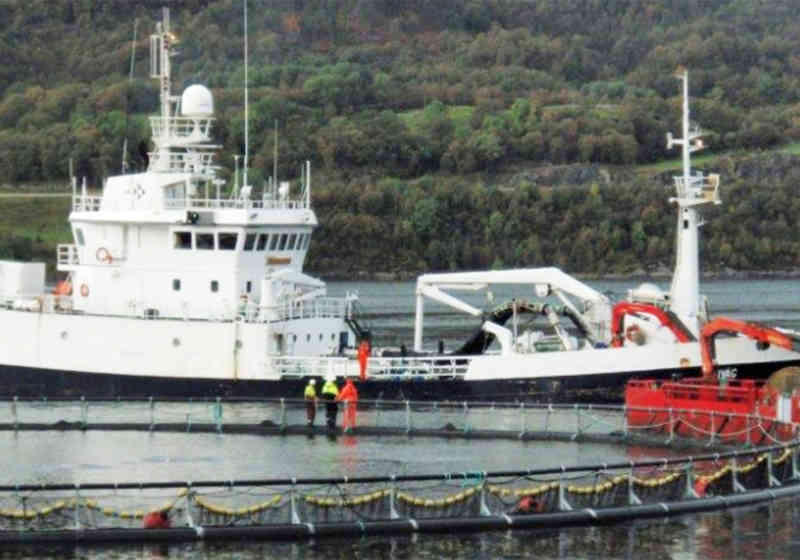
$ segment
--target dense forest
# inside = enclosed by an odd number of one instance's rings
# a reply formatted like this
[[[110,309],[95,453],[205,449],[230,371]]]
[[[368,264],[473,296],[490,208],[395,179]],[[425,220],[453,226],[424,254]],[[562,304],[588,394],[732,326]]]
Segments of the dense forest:
[[[271,172],[275,124],[279,129],[279,176],[296,178],[302,161],[311,159],[315,175],[314,202],[321,222],[309,258],[309,268],[323,274],[436,270],[554,264],[571,271],[604,274],[672,268],[675,214],[668,204],[670,174],[642,174],[635,166],[675,157],[666,150],[666,131],[678,132],[680,108],[679,85],[673,74],[681,64],[690,69],[694,121],[702,124],[710,150],[725,153],[710,169],[722,175],[725,205],[709,214],[702,249],[707,269],[792,269],[800,266],[796,157],[753,154],[800,138],[800,14],[791,0],[684,0],[644,2],[631,0],[249,0],[251,178],[257,188]],[[157,83],[149,78],[149,35],[167,5],[179,43],[173,62],[176,92],[195,82],[214,90],[223,174],[232,175],[234,155],[243,153],[243,0],[22,0],[0,2],[0,182],[11,186],[66,182],[71,158],[77,174],[99,189],[105,176],[120,172],[125,137],[132,169],[141,168],[149,134],[147,116],[157,110]],[[40,236],[26,242],[8,237],[0,243],[0,256],[12,256],[47,240]]]

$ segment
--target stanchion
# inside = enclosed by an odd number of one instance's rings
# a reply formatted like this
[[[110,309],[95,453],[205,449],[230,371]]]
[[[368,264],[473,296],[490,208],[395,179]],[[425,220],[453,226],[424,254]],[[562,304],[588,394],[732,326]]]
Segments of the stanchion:
[[[642,503],[641,499],[636,495],[634,488],[635,479],[634,476],[634,465],[632,461],[630,464],[630,468],[627,475],[627,483],[628,505],[641,505]]]
[[[685,472],[686,484],[684,494],[684,498],[698,498],[700,497],[695,488],[695,477],[693,461],[691,455],[685,468]]]

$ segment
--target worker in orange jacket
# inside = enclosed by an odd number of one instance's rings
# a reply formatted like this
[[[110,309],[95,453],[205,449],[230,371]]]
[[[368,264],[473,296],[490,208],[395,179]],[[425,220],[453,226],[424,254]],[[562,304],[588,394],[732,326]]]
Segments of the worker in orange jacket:
[[[352,379],[348,378],[344,387],[342,388],[337,397],[337,401],[345,401],[345,409],[343,417],[343,428],[347,430],[356,426],[356,416],[358,397],[358,393]]]
[[[366,379],[366,375],[368,358],[371,352],[371,349],[369,341],[366,338],[361,341],[358,348],[358,352],[357,356],[360,367],[360,377],[362,381]]]

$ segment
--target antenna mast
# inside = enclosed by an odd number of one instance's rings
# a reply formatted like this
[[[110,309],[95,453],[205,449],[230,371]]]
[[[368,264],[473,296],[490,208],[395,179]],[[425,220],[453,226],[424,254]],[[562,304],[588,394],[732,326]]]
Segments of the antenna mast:
[[[672,279],[670,309],[677,314],[694,334],[698,333],[702,322],[707,319],[699,291],[700,268],[699,263],[699,228],[704,224],[699,210],[702,206],[721,203],[718,194],[719,176],[715,174],[705,176],[701,173],[691,174],[691,154],[703,148],[702,133],[697,127],[692,127],[690,123],[688,70],[680,67],[675,75],[681,81],[682,99],[682,138],[674,138],[670,132],[667,136],[667,149],[676,145],[682,147],[682,175],[674,178],[676,189],[676,196],[669,199],[677,204],[678,210],[676,245],[677,250],[675,271]]]
[[[274,139],[273,162],[273,184],[277,186],[277,174],[278,152],[278,121],[279,120],[275,119],[274,124]]]
[[[248,165],[249,143],[249,107],[248,84],[248,31],[247,0],[244,0],[243,4],[244,6],[244,91],[245,113],[244,131],[245,139],[245,150],[243,164],[243,186],[248,186]]]
[[[128,158],[127,151],[128,137],[127,139],[129,116],[129,110],[130,88],[133,81],[133,77],[135,64],[136,42],[137,37],[138,17],[134,21],[134,27],[132,45],[132,49],[129,74],[128,91],[126,97],[126,112],[125,135],[123,146],[122,161],[122,173],[126,173],[128,169]]]

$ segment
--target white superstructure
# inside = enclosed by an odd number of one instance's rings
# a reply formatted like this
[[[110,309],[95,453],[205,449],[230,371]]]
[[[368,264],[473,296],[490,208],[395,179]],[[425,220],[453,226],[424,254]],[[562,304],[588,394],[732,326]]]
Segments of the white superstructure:
[[[310,164],[304,165],[300,184],[271,182],[258,191],[248,183],[225,190],[225,182],[217,178],[216,152],[219,147],[213,143],[214,103],[212,93],[202,85],[190,85],[180,97],[170,94],[170,60],[173,42],[167,10],[151,41],[151,75],[161,83],[161,114],[151,117],[153,147],[146,171],[107,178],[101,194],[90,193],[73,178],[72,210],[69,218],[75,243],[58,246],[57,267],[68,275],[55,294],[44,294],[44,266],[40,263],[0,263],[5,310],[0,311],[0,324],[13,325],[0,350],[0,364],[13,367],[58,369],[62,371],[233,380],[277,379],[269,357],[288,355],[320,356],[339,353],[347,346],[355,346],[355,334],[347,324],[353,298],[327,298],[325,283],[301,272],[317,220],[311,206]],[[19,314],[24,309],[37,314]]]

